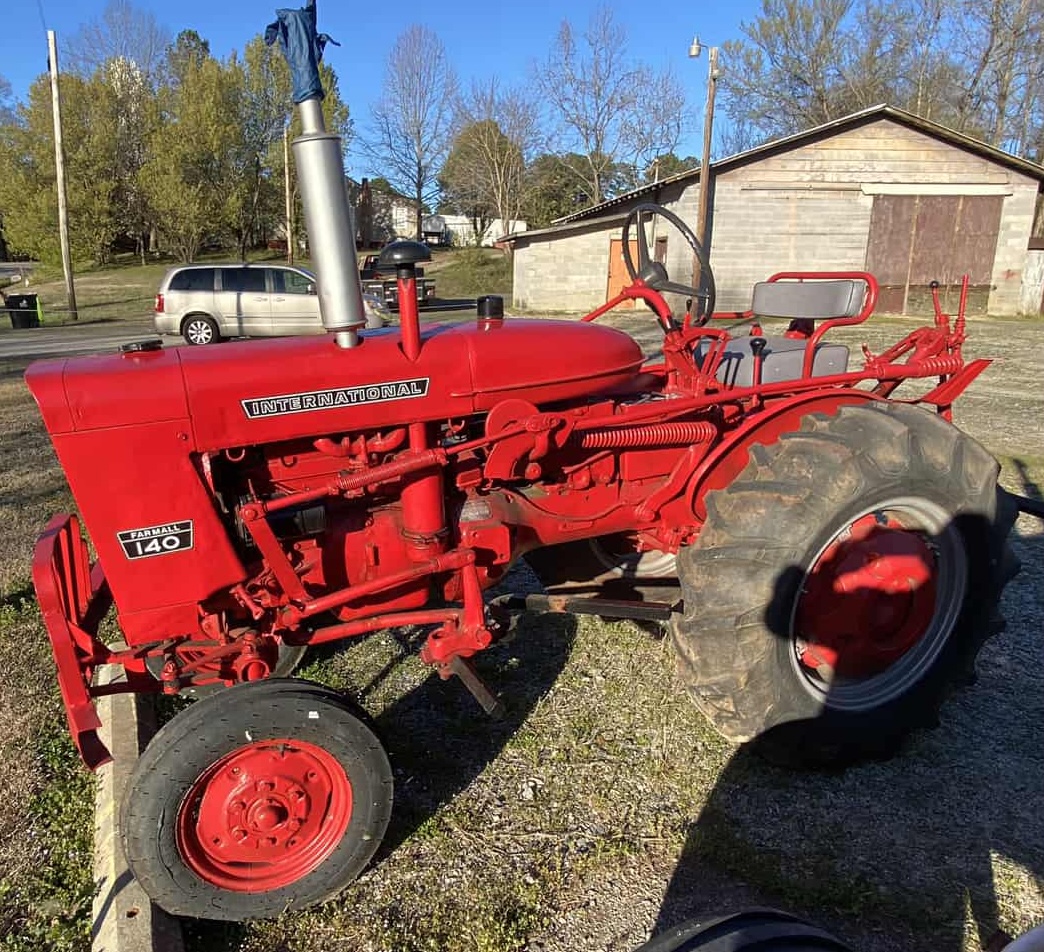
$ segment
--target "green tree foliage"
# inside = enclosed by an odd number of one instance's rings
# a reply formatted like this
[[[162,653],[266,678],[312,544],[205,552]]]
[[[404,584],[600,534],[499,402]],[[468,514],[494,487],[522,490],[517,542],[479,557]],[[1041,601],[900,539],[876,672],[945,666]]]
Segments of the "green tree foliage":
[[[488,139],[493,149],[509,152],[511,147],[494,121],[466,125],[454,138],[448,155],[438,179],[438,183],[442,199],[440,209],[448,212],[467,216],[470,220],[476,236],[482,235],[495,216],[494,202],[487,184],[477,172],[483,164],[483,142]]]
[[[193,65],[198,68],[211,56],[209,42],[198,34],[195,30],[188,29],[181,31],[167,49],[163,68],[164,82],[168,85],[176,85],[184,81],[188,68]]]
[[[585,157],[577,154],[566,155],[542,154],[532,161],[527,169],[527,198],[521,213],[531,229],[548,227],[553,221],[590,205],[589,197],[578,183],[578,172],[584,168]]]
[[[119,231],[117,204],[120,158],[118,154],[119,101],[113,88],[100,74],[86,81],[74,75],[64,75],[61,81],[62,111],[66,160],[66,178],[70,226],[70,244],[74,258],[102,262],[109,260],[113,241]],[[48,263],[61,261],[57,219],[56,177],[50,83],[46,75],[33,82],[27,104],[19,107],[15,121],[0,128],[0,207],[4,214],[4,231],[11,249],[37,256]]]
[[[471,217],[476,237],[482,236],[493,220],[500,219],[505,230],[512,231],[520,218],[527,191],[526,164],[534,151],[539,135],[536,104],[521,90],[502,91],[495,80],[487,84],[474,84],[468,95],[460,98],[457,107],[457,130],[439,180],[445,205],[451,210]]]
[[[236,115],[237,93],[227,73],[215,59],[205,59],[199,64],[188,62],[182,80],[176,87],[161,90],[154,106],[156,113],[148,145],[148,158],[142,169],[141,179],[161,237],[180,258],[189,261],[194,259],[206,239],[220,230],[229,199],[240,143],[236,128],[229,118]]]
[[[14,121],[15,114],[14,109],[14,101],[10,83],[3,75],[0,75],[0,126]]]
[[[219,243],[244,255],[248,248],[277,229],[284,218],[282,132],[292,118],[291,83],[284,57],[257,37],[223,63],[211,57],[207,41],[191,29],[180,33],[159,62],[154,54],[159,32],[150,16],[140,15],[123,0],[113,0],[102,19],[78,36],[78,67],[61,76],[71,240],[74,259],[105,262],[118,239],[134,240],[143,257],[154,236],[180,257],[193,258],[204,243]],[[49,78],[42,75],[32,87],[27,103],[5,115],[7,86],[0,81],[0,205],[9,248],[53,261],[59,260],[56,193]],[[327,64],[321,64],[327,127],[347,138],[352,133],[349,111],[339,94],[337,78]],[[109,36],[104,26],[110,21],[135,25],[129,36]],[[139,48],[150,64],[143,70],[129,54]],[[89,76],[79,71],[97,63]]]

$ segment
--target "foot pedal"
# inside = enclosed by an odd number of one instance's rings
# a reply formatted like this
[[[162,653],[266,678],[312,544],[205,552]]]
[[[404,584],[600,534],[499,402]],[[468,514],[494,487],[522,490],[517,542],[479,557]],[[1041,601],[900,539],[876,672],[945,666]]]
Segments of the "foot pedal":
[[[449,671],[461,681],[483,709],[487,715],[496,720],[501,720],[506,712],[506,705],[496,696],[479,676],[470,662],[458,656],[454,656],[446,665]]]

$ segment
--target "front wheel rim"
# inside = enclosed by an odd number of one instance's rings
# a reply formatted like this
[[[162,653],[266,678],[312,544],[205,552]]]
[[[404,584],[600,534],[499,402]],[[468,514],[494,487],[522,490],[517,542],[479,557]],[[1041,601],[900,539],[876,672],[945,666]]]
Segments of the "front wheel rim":
[[[200,321],[189,322],[187,329],[187,336],[192,343],[200,345],[209,343],[212,339],[213,335],[211,328],[207,323]]]
[[[948,510],[930,500],[916,497],[897,497],[861,511],[819,549],[805,570],[791,616],[789,631],[790,660],[803,688],[830,709],[857,712],[874,710],[903,696],[928,673],[944,650],[961,613],[967,590],[967,556],[963,539]]]
[[[253,893],[274,890],[297,882],[327,860],[344,837],[352,817],[352,785],[341,763],[322,747],[297,740],[265,740],[241,747],[219,759],[199,776],[183,798],[175,824],[176,844],[186,866],[204,882],[232,892]]]

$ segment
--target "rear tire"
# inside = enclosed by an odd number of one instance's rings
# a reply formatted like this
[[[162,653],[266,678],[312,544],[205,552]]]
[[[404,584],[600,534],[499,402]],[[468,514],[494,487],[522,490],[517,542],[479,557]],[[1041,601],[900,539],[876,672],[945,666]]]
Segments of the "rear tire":
[[[731,952],[832,952],[852,952],[848,946],[824,931],[789,914],[770,909],[755,909],[704,922],[693,920],[667,930],[639,948],[634,952],[720,952],[727,949]]]
[[[220,342],[221,338],[217,323],[211,318],[204,315],[191,315],[184,320],[182,327],[182,336],[189,345],[198,346]]]
[[[336,894],[364,870],[386,831],[392,804],[392,775],[387,755],[362,715],[335,691],[304,681],[268,680],[239,685],[201,700],[179,713],[158,732],[136,765],[121,802],[120,834],[129,866],[150,898],[170,913],[198,918],[238,921],[270,917],[318,903]]]
[[[1003,627],[997,607],[1003,586],[1018,568],[1006,542],[1015,514],[998,502],[997,463],[979,444],[934,414],[905,404],[876,403],[842,408],[835,416],[809,415],[798,432],[784,434],[774,445],[753,447],[749,465],[730,487],[707,495],[707,521],[695,544],[678,555],[686,611],[671,627],[681,672],[702,711],[725,737],[735,742],[754,741],[757,749],[773,761],[802,766],[826,766],[891,756],[913,728],[931,725],[952,682],[972,678],[975,658],[985,640]]]

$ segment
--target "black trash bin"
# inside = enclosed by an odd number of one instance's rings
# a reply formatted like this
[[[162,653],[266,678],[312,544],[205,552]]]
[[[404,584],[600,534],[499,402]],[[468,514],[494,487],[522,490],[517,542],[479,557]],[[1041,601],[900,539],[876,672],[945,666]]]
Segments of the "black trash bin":
[[[34,293],[15,293],[5,295],[5,306],[10,316],[12,328],[23,329],[39,327],[40,323],[38,312],[38,295]]]

